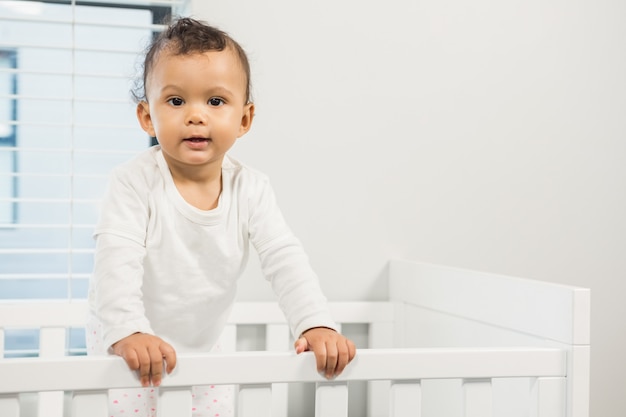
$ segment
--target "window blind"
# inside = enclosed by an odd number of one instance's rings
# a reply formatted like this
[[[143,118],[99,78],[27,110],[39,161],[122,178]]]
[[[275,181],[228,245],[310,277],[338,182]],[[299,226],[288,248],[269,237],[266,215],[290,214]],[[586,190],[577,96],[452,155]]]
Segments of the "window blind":
[[[139,127],[129,93],[141,53],[152,36],[162,28],[163,19],[182,7],[182,1],[159,1],[123,0],[101,2],[83,1],[0,1],[0,299],[31,298],[84,298],[93,264],[94,243],[92,233],[98,214],[98,205],[111,169],[150,145],[150,139]]]

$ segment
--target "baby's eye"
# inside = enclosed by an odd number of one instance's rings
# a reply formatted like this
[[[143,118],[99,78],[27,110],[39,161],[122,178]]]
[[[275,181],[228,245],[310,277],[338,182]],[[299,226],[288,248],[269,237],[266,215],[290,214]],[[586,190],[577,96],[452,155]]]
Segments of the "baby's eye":
[[[219,106],[224,104],[224,100],[222,99],[217,97],[213,97],[208,100],[208,104],[212,106]]]
[[[182,99],[178,97],[176,97],[169,99],[168,102],[169,103],[174,106],[180,106],[184,103],[183,99]]]

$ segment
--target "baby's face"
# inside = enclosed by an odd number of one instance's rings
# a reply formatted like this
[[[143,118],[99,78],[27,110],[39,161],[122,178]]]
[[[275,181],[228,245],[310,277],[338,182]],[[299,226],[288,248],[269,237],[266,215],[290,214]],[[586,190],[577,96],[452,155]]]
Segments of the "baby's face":
[[[247,101],[246,93],[248,81],[236,53],[229,48],[222,51],[210,51],[185,55],[174,55],[165,51],[157,59],[147,79],[146,88],[147,103],[140,103],[138,110],[138,118],[145,131],[149,134],[156,137],[171,168],[173,164],[180,167],[201,165],[221,162],[226,152],[230,149],[237,139],[248,131],[252,119],[253,107]]]

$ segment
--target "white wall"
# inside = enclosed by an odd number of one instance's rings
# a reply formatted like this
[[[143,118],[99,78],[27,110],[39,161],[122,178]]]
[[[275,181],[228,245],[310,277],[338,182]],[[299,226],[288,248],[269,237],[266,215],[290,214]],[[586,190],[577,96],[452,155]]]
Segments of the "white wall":
[[[253,131],[236,146],[233,154],[270,175],[287,218],[305,245],[330,299],[386,298],[385,264],[391,256],[590,287],[592,291],[592,417],[626,415],[626,360],[626,303],[622,302],[626,287],[626,3],[620,0],[442,1],[340,1],[293,2],[285,0],[211,2],[192,0],[191,12],[233,34],[247,49],[252,60],[257,117]],[[270,296],[266,284],[246,278],[241,297]]]

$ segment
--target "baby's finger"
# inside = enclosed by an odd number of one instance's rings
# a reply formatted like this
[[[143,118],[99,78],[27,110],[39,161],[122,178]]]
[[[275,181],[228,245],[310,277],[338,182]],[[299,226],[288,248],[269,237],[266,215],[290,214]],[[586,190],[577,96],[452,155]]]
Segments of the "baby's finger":
[[[168,374],[172,372],[176,365],[177,361],[176,353],[174,349],[167,343],[163,343],[161,346],[161,350],[162,356],[166,363],[166,371]]]
[[[341,374],[347,365],[350,361],[350,350],[348,345],[350,341],[346,339],[344,340],[338,341],[338,352],[337,365],[334,372],[334,376],[337,376]]]
[[[136,348],[136,352],[139,364],[139,378],[142,386],[145,387],[150,386],[151,359],[147,349],[142,347],[137,349]]]
[[[129,349],[123,350],[119,349],[115,351],[117,355],[122,357],[125,361],[130,370],[139,370],[139,360],[136,351],[133,349]]]
[[[158,348],[153,347],[149,347],[148,351],[150,359],[150,378],[153,386],[158,386],[161,384],[163,369],[163,356],[161,352]]]
[[[311,349],[314,353],[316,361],[316,368],[319,374],[324,375],[325,373],[327,359],[326,358],[326,347],[324,343],[319,343],[319,344],[311,346]]]
[[[303,336],[302,336],[294,343],[294,347],[297,355],[298,354],[299,354],[307,350],[308,350],[308,343],[307,339]]]
[[[325,378],[329,379],[333,378],[336,374],[337,363],[338,359],[338,351],[336,343],[332,342],[326,344],[326,355],[325,374]]]
[[[354,343],[350,340],[348,338],[347,342],[349,350],[349,362],[351,362],[354,358],[356,355],[356,347]]]

